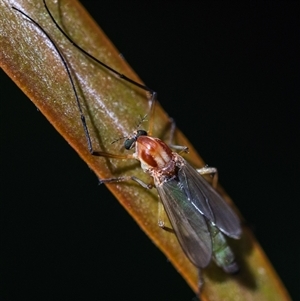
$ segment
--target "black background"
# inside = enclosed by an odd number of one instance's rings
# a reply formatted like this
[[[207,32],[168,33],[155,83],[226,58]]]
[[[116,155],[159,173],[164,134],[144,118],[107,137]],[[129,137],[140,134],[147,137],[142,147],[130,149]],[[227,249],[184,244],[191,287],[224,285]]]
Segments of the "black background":
[[[299,294],[299,202],[299,105],[299,35],[298,6],[296,2],[253,5],[214,2],[210,4],[157,3],[108,3],[81,1],[146,84],[157,91],[161,104],[194,145],[207,163],[218,168],[222,185],[233,199],[249,224],[294,299]],[[99,187],[95,176],[15,85],[1,71],[1,224],[1,249],[3,253],[1,259],[4,293],[7,300],[25,300],[37,296],[42,300],[56,300],[68,298],[88,300],[117,300],[122,297],[146,300],[192,300],[193,293],[163,255],[144,234],[104,186]]]

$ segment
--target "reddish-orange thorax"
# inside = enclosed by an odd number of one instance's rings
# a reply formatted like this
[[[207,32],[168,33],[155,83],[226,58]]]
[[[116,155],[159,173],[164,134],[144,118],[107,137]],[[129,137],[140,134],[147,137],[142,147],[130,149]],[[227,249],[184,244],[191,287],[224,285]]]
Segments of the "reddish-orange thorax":
[[[138,136],[135,147],[136,148],[135,157],[141,162],[141,166],[145,172],[153,171],[160,172],[163,174],[169,174],[175,171],[175,164],[172,150],[162,141],[160,139],[147,136]]]

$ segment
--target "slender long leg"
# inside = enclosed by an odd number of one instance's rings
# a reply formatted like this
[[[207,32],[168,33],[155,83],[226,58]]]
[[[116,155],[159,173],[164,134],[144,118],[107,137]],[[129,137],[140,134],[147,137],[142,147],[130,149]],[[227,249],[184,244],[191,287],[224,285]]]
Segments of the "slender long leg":
[[[106,183],[110,183],[123,182],[132,180],[136,182],[144,188],[147,189],[151,189],[154,187],[153,182],[153,181],[147,184],[148,183],[146,183],[140,179],[134,176],[123,176],[121,177],[110,178],[104,179],[99,179],[99,185]]]
[[[88,128],[86,122],[86,121],[79,98],[75,85],[74,81],[72,77],[70,68],[69,68],[66,60],[61,51],[60,51],[58,47],[47,32],[34,20],[29,16],[17,8],[12,6],[12,8],[20,13],[27,18],[45,34],[55,49],[59,56],[63,64],[69,78],[70,83],[75,96],[77,106],[80,114],[80,118],[82,123],[88,147],[90,153],[94,155],[99,155],[93,149],[91,140]]]
[[[165,211],[162,203],[159,200],[158,205],[158,226],[162,229],[168,232],[170,232],[174,233],[174,231],[171,227],[167,227],[165,224]]]
[[[129,155],[121,155],[106,153],[107,152],[95,151],[93,148],[91,139],[84,114],[83,111],[79,98],[74,81],[72,77],[72,74],[70,69],[65,58],[60,50],[53,40],[52,40],[50,36],[38,23],[29,16],[17,8],[16,7],[12,7],[12,8],[20,13],[27,18],[45,34],[55,49],[61,59],[63,65],[65,69],[69,79],[76,101],[77,106],[79,111],[80,117],[84,131],[87,142],[88,149],[91,154],[95,156],[100,156],[118,159],[131,159],[133,155],[127,154]]]
[[[148,133],[151,137],[153,130],[154,122],[155,110],[157,99],[157,93],[155,92],[153,92],[150,101],[150,105],[149,114],[149,120]]]
[[[186,153],[188,153],[188,147],[174,144],[174,139],[176,128],[176,124],[174,119],[173,118],[169,118],[169,121],[171,125],[168,142],[168,146],[172,149],[178,152],[179,154],[183,152]]]

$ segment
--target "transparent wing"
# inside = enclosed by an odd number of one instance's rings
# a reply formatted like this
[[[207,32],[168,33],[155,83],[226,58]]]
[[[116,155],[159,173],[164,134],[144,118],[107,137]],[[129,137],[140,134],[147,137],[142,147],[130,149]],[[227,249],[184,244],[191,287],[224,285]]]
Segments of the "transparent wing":
[[[177,180],[173,179],[156,188],[169,218],[174,231],[182,248],[187,256],[194,265],[200,268],[206,267],[210,263],[212,252],[212,242],[205,218],[192,204],[187,198],[182,186]]]
[[[198,211],[204,215],[207,219],[215,224],[219,230],[228,236],[236,239],[241,236],[241,227],[239,218],[225,201],[214,189],[186,160],[185,163],[178,172],[178,177],[189,200]]]

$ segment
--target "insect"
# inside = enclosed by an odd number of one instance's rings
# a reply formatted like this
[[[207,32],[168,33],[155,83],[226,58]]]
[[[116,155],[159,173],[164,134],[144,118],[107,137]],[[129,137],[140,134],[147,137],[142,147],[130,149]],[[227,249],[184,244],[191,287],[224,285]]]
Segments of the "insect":
[[[93,150],[91,140],[78,97],[77,92],[69,68],[60,51],[47,33],[31,18],[17,8],[13,8],[28,18],[46,34],[59,54],[69,77],[79,110],[89,150],[92,155],[118,159],[135,159],[139,161],[144,172],[150,175],[152,179],[151,183],[146,183],[133,176],[126,176],[106,179],[102,179],[100,183],[109,183],[133,180],[146,189],[156,188],[161,201],[171,223],[174,232],[183,250],[191,262],[197,267],[201,269],[206,267],[212,259],[225,271],[229,273],[234,273],[238,271],[238,266],[235,261],[234,255],[227,243],[225,235],[235,239],[240,238],[242,232],[239,219],[231,208],[202,175],[207,174],[216,174],[217,169],[206,167],[196,170],[179,154],[188,150],[184,147],[175,145],[168,145],[158,138],[152,136],[153,123],[157,94],[151,89],[128,78],[92,56],[72,41],[63,31],[55,21],[44,0],[45,7],[53,21],[58,28],[72,44],[92,59],[124,80],[151,93],[149,115],[149,130],[138,129],[124,141],[124,148],[132,152],[125,155],[119,155]],[[158,225],[164,228],[164,223],[160,218]],[[171,133],[174,133],[175,125],[173,124]]]

